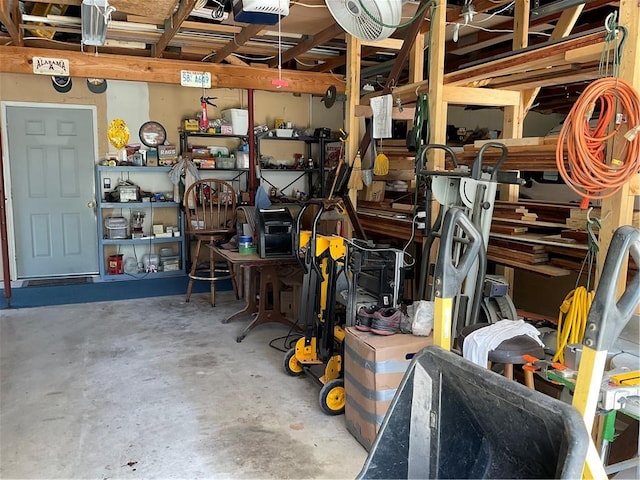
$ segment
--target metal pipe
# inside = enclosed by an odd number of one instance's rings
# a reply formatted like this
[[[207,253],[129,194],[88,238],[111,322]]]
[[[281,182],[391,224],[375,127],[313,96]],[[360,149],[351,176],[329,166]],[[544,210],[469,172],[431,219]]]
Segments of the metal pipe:
[[[255,171],[256,148],[254,130],[255,123],[254,114],[254,89],[247,89],[248,105],[248,132],[249,154],[249,172],[248,187],[251,205],[255,205],[256,186]]]

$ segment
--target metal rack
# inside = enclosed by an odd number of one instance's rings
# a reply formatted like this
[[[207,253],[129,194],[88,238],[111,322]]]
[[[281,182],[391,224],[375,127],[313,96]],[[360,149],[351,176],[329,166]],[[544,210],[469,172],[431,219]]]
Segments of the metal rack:
[[[302,137],[277,137],[264,134],[256,137],[257,153],[259,159],[261,157],[262,147],[262,142],[268,141],[283,142],[304,142],[305,146],[305,158],[314,157],[312,150],[314,145],[318,145],[318,151],[315,157],[317,160],[317,165],[312,168],[297,169],[287,168],[267,168],[261,167],[261,178],[269,185],[283,192],[301,178],[306,177],[308,193],[312,194],[315,179],[318,186],[318,196],[323,198],[327,195],[326,180],[326,145],[330,143],[335,143],[340,141],[336,138]],[[275,180],[271,181],[264,176],[265,173],[270,174],[292,174],[296,177],[283,187],[275,185]]]
[[[96,170],[97,215],[98,237],[99,271],[101,279],[105,281],[114,281],[138,279],[149,279],[185,275],[184,237],[183,233],[184,229],[182,212],[180,208],[180,203],[174,201],[138,202],[108,202],[103,198],[106,189],[102,180],[107,176],[138,174],[145,175],[170,172],[171,167],[167,166],[158,167],[108,166],[97,165]],[[109,212],[116,212],[124,210],[148,212],[150,224],[154,224],[154,214],[159,211],[167,211],[171,209],[175,210],[175,224],[180,230],[180,236],[162,237],[156,237],[149,232],[143,238],[133,238],[111,239],[105,238],[105,220]],[[177,246],[177,253],[180,258],[180,269],[168,271],[128,273],[120,274],[108,274],[107,259],[109,255],[105,255],[105,250],[110,249],[119,252],[121,246],[132,246],[137,257],[138,253],[135,249],[139,247],[147,253],[158,253],[153,250],[158,249],[162,246]],[[166,182],[167,188],[171,188],[169,180],[167,175]],[[136,258],[138,263],[140,259]]]

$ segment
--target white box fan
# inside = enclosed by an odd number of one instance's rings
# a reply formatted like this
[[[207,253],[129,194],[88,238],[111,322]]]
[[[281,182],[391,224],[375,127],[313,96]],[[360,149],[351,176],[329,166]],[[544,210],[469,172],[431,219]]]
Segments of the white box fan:
[[[391,27],[399,24],[401,20],[403,0],[325,0],[328,9],[335,20],[346,32],[362,40],[381,40],[389,37],[397,29]]]

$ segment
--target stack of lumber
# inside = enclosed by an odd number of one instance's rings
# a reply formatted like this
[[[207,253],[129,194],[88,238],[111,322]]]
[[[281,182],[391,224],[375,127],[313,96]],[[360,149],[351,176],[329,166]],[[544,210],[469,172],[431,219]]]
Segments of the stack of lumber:
[[[506,170],[539,171],[553,171],[557,170],[556,161],[556,151],[557,137],[530,137],[521,139],[499,139],[490,141],[506,144],[508,151],[508,156],[501,169]],[[457,155],[459,163],[471,165],[485,141],[477,141],[472,145],[465,145],[463,151]],[[482,165],[494,165],[502,153],[501,149],[489,148],[483,154]],[[453,168],[450,162],[447,162],[447,169]]]
[[[529,212],[537,216],[536,222],[550,223],[554,224],[558,228],[566,228],[566,221],[570,214],[571,209],[575,207],[571,206],[573,205],[528,201],[509,202],[505,201],[497,201],[494,208],[496,210],[500,208],[524,208]]]
[[[488,248],[487,254],[489,259],[511,259],[517,262],[528,265],[535,265],[547,263],[549,258],[544,245],[537,245],[503,239],[491,239]]]
[[[491,227],[491,232],[511,235],[525,233],[534,230],[543,230],[548,232],[549,229],[558,230],[564,227],[564,219],[561,224],[554,221],[546,221],[546,219],[552,220],[556,220],[556,218],[545,213],[543,208],[540,215],[536,210],[536,206],[522,203],[512,202],[496,202],[493,212],[493,217]]]
[[[498,264],[531,271],[547,276],[554,277],[569,275],[571,273],[568,269],[549,264],[549,256],[545,245],[528,243],[503,237],[498,238],[491,236],[487,251],[487,259]]]
[[[537,215],[528,211],[526,207],[515,204],[496,204],[494,208],[491,231],[495,233],[509,234],[507,235],[526,233],[528,229],[527,225],[535,223],[537,219]]]
[[[496,220],[515,220],[527,222],[534,222],[538,219],[538,215],[530,211],[526,206],[513,203],[512,204],[500,203],[496,203],[494,206],[493,218]]]

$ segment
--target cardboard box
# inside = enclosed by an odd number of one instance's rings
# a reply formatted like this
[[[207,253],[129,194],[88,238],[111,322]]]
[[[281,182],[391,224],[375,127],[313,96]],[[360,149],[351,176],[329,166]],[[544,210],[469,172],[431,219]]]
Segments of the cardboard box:
[[[185,119],[183,122],[183,129],[186,131],[198,132],[199,130],[199,124],[198,119]]]
[[[365,188],[359,192],[359,199],[364,201],[379,202],[384,201],[385,191],[385,182],[381,181],[373,181],[369,187],[365,186]]]
[[[167,166],[172,165],[177,162],[177,147],[174,145],[158,145],[157,149],[158,153],[158,164],[162,166]]]
[[[353,327],[346,327],[344,366],[344,382],[346,398],[345,419],[348,431],[369,451],[397,389],[413,356],[423,348],[432,344],[432,337],[420,337],[409,334],[399,334],[388,336],[382,336],[366,332],[361,332]]]

